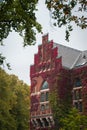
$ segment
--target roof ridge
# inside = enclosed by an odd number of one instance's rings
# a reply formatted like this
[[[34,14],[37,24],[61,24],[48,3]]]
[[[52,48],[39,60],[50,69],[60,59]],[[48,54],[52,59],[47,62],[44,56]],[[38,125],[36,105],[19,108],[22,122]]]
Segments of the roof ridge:
[[[80,52],[85,52],[78,49],[73,48],[62,44],[56,43],[54,41],[54,44],[61,46],[65,47],[63,48],[67,48]],[[85,51],[86,51],[86,50],[85,49]]]

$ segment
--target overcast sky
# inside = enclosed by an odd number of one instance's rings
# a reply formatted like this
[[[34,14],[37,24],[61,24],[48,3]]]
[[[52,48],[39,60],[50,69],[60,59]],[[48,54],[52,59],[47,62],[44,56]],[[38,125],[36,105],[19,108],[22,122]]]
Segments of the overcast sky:
[[[23,40],[18,34],[13,31],[8,37],[5,41],[4,39],[5,46],[4,47],[0,47],[0,51],[2,52],[4,56],[6,56],[8,62],[10,63],[12,70],[9,71],[5,66],[4,69],[10,74],[14,74],[18,76],[21,81],[22,79],[25,83],[30,84],[30,77],[29,79],[30,73],[30,64],[31,66],[34,62],[34,54],[37,53],[37,49],[39,44],[41,44],[42,34],[37,34],[36,39],[37,37],[37,41],[36,45],[32,46],[30,46],[23,48]],[[65,32],[64,28],[54,28],[52,25],[52,19],[51,19],[49,11],[46,8],[44,4],[44,0],[38,0],[40,1],[38,5],[38,9],[39,9],[36,15],[37,15],[37,19],[40,24],[41,22],[41,24],[43,28],[43,34],[49,33],[49,40],[52,40],[57,43],[62,44],[66,46],[67,46],[80,50],[87,50],[87,29],[83,30],[82,30],[77,27],[75,27],[73,32],[71,34],[70,38],[70,42],[67,43],[65,40]]]

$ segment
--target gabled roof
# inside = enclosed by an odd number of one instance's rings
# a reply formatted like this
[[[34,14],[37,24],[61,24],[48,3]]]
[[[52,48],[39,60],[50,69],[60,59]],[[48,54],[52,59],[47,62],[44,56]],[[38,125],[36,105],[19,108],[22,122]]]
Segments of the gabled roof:
[[[71,69],[77,67],[82,66],[87,64],[87,51],[82,51],[68,47],[60,44],[54,43],[54,47],[58,47],[58,57],[62,57],[62,64],[63,66],[68,68]]]

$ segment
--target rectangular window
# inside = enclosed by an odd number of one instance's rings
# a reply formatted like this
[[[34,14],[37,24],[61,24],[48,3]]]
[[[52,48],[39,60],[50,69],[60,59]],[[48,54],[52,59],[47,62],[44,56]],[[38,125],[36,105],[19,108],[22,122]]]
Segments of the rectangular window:
[[[73,99],[76,100],[76,91],[74,91],[73,94]]]
[[[49,96],[49,92],[46,92],[46,101],[48,101]]]
[[[77,90],[74,90],[73,94],[73,98],[74,100],[78,100],[82,98],[82,94],[81,89]]]
[[[82,112],[82,102],[79,102],[79,111]]]
[[[41,111],[44,111],[45,109],[45,105],[43,103],[41,106]]]
[[[82,102],[75,102],[75,104],[74,104],[76,109],[78,109],[81,113],[82,111]]]
[[[75,108],[78,109],[78,102],[75,102]]]
[[[45,93],[41,93],[40,101],[43,102],[45,101]]]
[[[77,90],[79,91],[79,99],[82,99],[82,94],[81,89]]]
[[[82,86],[81,80],[78,78],[76,78],[75,81],[75,87],[79,87]]]

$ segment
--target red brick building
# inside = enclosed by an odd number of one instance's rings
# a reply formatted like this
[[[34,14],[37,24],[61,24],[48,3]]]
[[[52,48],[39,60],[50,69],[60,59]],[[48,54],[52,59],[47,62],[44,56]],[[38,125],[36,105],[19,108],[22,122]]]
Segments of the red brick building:
[[[76,107],[79,111],[84,113],[87,114],[87,51],[81,51],[74,49],[58,44],[54,43],[53,41],[49,41],[48,38],[48,34],[42,37],[42,44],[38,46],[38,53],[34,55],[34,63],[30,68],[31,88],[31,114],[30,112],[31,118],[31,129],[38,130],[48,130],[48,128],[51,128],[55,126],[55,123],[53,117],[52,110],[50,105],[49,98],[48,99],[50,92],[51,92],[55,90],[55,86],[58,90],[58,94],[60,99]],[[70,101],[69,99],[70,96]]]

